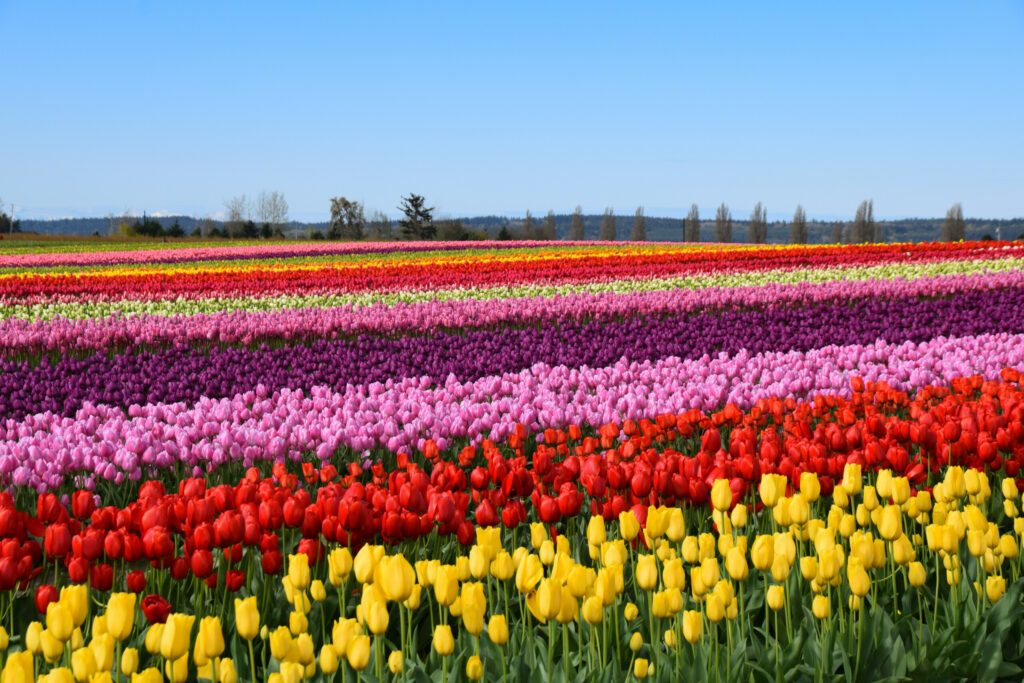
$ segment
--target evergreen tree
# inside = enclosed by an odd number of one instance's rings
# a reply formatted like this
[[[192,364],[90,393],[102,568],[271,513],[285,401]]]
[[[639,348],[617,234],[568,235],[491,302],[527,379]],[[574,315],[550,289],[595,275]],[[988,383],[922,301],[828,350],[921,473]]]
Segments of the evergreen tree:
[[[401,239],[414,240],[432,240],[436,233],[432,215],[435,207],[426,207],[425,197],[412,193],[407,197],[403,197],[399,208],[405,217],[399,221]]]

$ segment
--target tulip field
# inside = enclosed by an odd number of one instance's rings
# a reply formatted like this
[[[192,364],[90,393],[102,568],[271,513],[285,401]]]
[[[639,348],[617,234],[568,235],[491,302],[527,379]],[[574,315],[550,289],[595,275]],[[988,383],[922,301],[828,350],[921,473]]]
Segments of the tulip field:
[[[30,250],[0,245],[0,683],[130,681],[514,681],[546,683],[652,681],[1018,681],[1024,677],[1024,583],[1021,554],[1024,447],[1024,242],[802,246],[513,241],[466,243],[334,243],[49,245]]]

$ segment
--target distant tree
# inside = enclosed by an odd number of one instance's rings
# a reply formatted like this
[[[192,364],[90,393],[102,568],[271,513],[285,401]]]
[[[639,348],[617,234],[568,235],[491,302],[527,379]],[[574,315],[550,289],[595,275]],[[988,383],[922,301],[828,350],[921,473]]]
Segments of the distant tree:
[[[982,241],[994,241],[994,237],[990,234],[989,233],[985,233],[980,239]]]
[[[260,237],[264,239],[270,239],[275,236],[275,231],[273,227],[270,223],[264,222],[260,227]]]
[[[546,216],[543,224],[541,228],[539,238],[548,241],[552,241],[557,239],[557,230],[554,212],[549,210]]]
[[[646,230],[646,222],[642,205],[636,209],[634,220],[630,236],[630,241],[636,242],[647,241]]]
[[[215,222],[208,216],[199,220],[196,228],[199,232],[199,236],[206,237],[214,236],[213,231],[217,230]]]
[[[340,239],[360,240],[364,238],[365,218],[363,206],[360,202],[350,200],[343,196],[330,198],[330,219],[327,236],[331,240]]]
[[[171,226],[167,229],[166,233],[168,237],[176,238],[183,237],[185,233],[180,224],[179,220],[176,218]]]
[[[393,237],[391,221],[387,215],[380,211],[375,211],[371,217],[368,226],[370,235],[373,239],[384,240],[389,240]]]
[[[726,204],[722,203],[718,208],[716,212],[715,225],[715,242],[728,243],[732,242],[732,221],[731,214]]]
[[[411,192],[408,197],[403,197],[399,208],[405,217],[399,221],[401,238],[408,240],[432,240],[437,232],[434,227],[432,214],[435,207],[427,207],[424,197]]]
[[[201,228],[197,225],[189,235],[194,238],[199,238],[203,237],[203,233]]]
[[[521,233],[521,238],[525,240],[532,240],[536,239],[534,221],[531,211],[527,210],[522,224]]]
[[[790,228],[790,244],[808,244],[808,232],[806,215],[802,206],[798,205],[795,211]]]
[[[688,215],[683,222],[683,242],[700,242],[701,236],[701,226],[700,211],[698,205],[695,203],[692,205]]]
[[[249,219],[244,222],[242,228],[242,235],[247,239],[254,239],[259,237],[260,233],[259,229],[253,220]]]
[[[571,241],[581,241],[585,239],[585,229],[583,215],[581,206],[577,205],[572,215],[570,230],[567,238]]]
[[[837,221],[833,224],[831,236],[831,240],[833,244],[843,244],[843,238],[844,228],[842,222]]]
[[[289,206],[282,193],[275,191],[269,192],[261,190],[256,202],[256,212],[258,222],[264,225],[270,225],[271,233],[285,225],[288,221],[288,214]]]
[[[966,228],[961,204],[956,202],[947,212],[940,230],[940,240],[944,242],[954,242],[963,241],[965,237]]]
[[[755,206],[748,223],[748,231],[747,240],[749,243],[760,244],[766,243],[767,235],[767,230],[766,209],[759,201]]]
[[[858,207],[856,211],[853,225],[851,229],[851,242],[858,243],[865,243],[878,241],[873,213],[873,200],[865,200]]]
[[[616,220],[613,208],[609,207],[604,211],[599,230],[599,240],[604,241],[614,241],[617,239]]]
[[[232,198],[225,202],[226,213],[225,228],[228,237],[237,237],[242,236],[245,222],[248,220],[251,213],[250,203],[245,195],[243,194]]]
[[[449,219],[445,220],[440,220],[435,223],[437,239],[444,241],[464,241],[469,238],[469,234],[462,221],[457,219]]]
[[[512,235],[508,229],[507,225],[503,225],[499,231],[497,237],[498,240],[503,241],[507,241],[512,239]]]

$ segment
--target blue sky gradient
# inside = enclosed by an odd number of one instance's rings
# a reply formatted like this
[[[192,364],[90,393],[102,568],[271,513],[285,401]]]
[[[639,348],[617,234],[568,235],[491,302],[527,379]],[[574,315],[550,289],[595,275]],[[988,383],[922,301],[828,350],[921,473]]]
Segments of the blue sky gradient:
[[[877,217],[940,216],[952,202],[961,201],[968,216],[1012,217],[1024,214],[1024,2],[692,3],[670,2],[376,2],[0,2],[0,196],[24,217],[94,216],[127,210],[216,216],[230,196],[267,189],[284,192],[296,220],[325,220],[330,195],[344,195],[391,214],[405,192],[423,193],[442,215],[569,213],[578,203],[589,213],[611,206],[623,214],[645,205],[648,215],[683,215],[693,201],[707,213],[724,200],[739,217],[763,200],[772,218],[789,217],[798,202],[815,218],[849,217],[862,199],[873,198]]]

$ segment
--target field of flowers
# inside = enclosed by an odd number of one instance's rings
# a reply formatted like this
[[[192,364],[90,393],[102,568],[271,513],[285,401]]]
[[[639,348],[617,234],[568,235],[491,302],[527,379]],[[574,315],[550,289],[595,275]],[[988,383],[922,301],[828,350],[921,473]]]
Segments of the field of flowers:
[[[261,245],[0,250],[0,681],[465,681],[773,681],[1020,680],[1024,673],[1024,604],[1020,549],[1024,443],[1024,244],[997,242],[799,247],[547,242],[337,244],[321,242]]]

